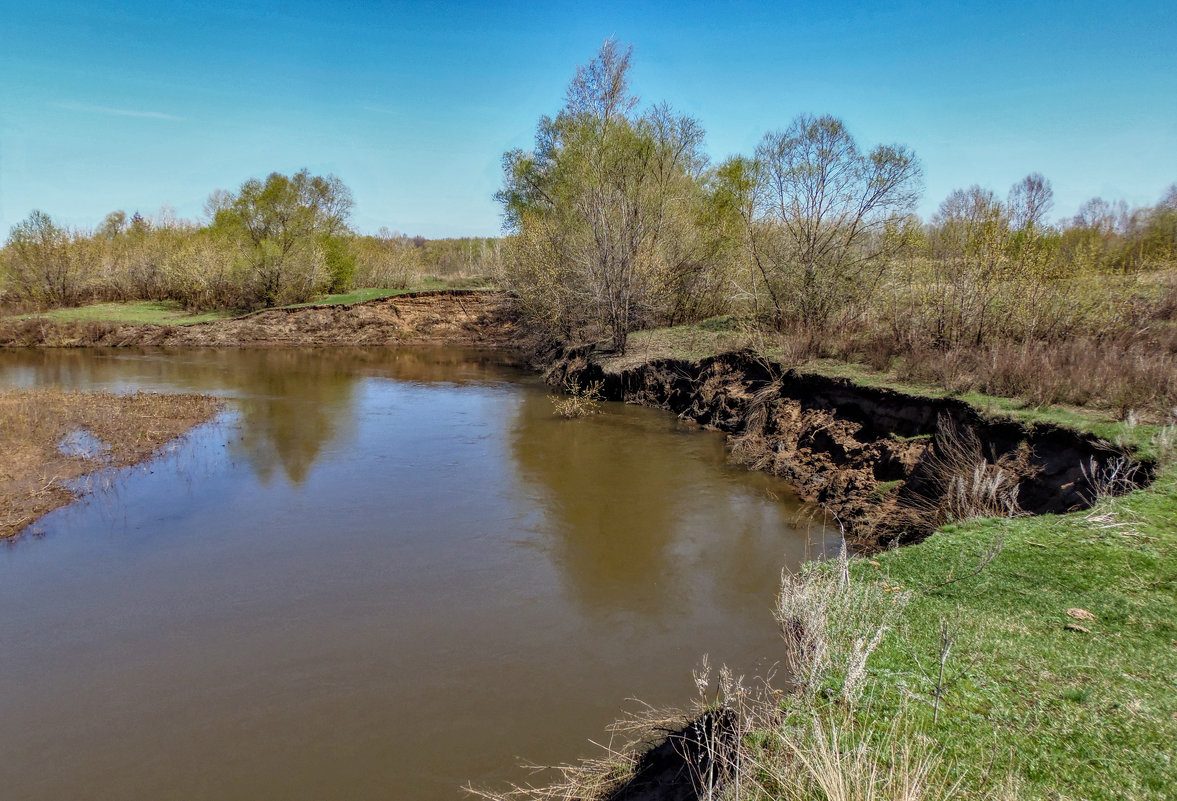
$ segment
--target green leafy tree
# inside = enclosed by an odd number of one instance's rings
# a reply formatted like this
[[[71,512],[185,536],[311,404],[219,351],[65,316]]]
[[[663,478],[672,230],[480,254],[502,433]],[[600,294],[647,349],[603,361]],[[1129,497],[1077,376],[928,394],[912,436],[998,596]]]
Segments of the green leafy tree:
[[[213,227],[232,235],[240,247],[247,277],[246,302],[267,306],[303,301],[332,286],[344,288],[354,273],[355,262],[344,241],[353,200],[350,190],[335,176],[313,176],[305,169],[290,176],[272,172],[265,180],[249,179],[235,195],[218,194],[209,200],[208,208],[213,214]]]
[[[624,352],[629,332],[664,315],[686,275],[698,269],[700,243],[696,227],[703,197],[698,181],[706,162],[701,150],[703,131],[696,121],[661,104],[638,114],[637,99],[628,89],[632,51],[608,39],[592,61],[578,68],[569,86],[565,106],[555,118],[541,117],[533,152],[511,151],[504,156],[505,186],[495,197],[502,203],[507,228],[515,234],[503,270],[504,283],[517,294],[523,313],[550,331],[566,338],[599,331],[609,335],[613,349]]]

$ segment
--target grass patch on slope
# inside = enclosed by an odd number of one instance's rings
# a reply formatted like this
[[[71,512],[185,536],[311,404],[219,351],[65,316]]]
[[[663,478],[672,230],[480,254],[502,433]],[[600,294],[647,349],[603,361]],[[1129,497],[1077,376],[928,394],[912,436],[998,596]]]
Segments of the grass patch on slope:
[[[451,289],[490,289],[494,288],[489,279],[481,276],[448,278],[440,278],[427,276],[405,288],[365,288],[355,289],[345,293],[331,294],[310,302],[289,305],[281,308],[300,308],[314,306],[345,305],[360,303],[417,292]]]
[[[233,318],[242,315],[242,310],[222,309],[191,313],[176,301],[126,301],[96,303],[83,306],[53,309],[41,312],[13,315],[12,319],[45,319],[56,322],[94,322],[167,325],[189,325]],[[416,292],[450,289],[493,289],[490,279],[482,276],[446,278],[427,276],[406,288],[360,288],[344,293],[331,294],[316,300],[278,308],[302,308],[316,306],[349,305]]]
[[[1097,505],[1093,511],[1022,519],[977,521],[946,527],[924,542],[851,564],[856,577],[916,591],[894,636],[871,659],[871,717],[885,719],[901,712],[934,741],[962,781],[962,797],[983,798],[996,776],[1013,775],[1022,798],[1140,799],[1166,797],[1177,784],[1177,685],[1177,472],[1170,468],[1151,488]],[[976,575],[969,575],[998,537],[1003,544],[1000,553]],[[938,675],[944,633],[952,640],[942,681]]]
[[[99,303],[78,307],[52,309],[41,313],[20,315],[16,319],[42,318],[58,322],[84,322],[95,321],[117,323],[171,325],[190,325],[234,317],[235,312],[228,310],[218,310],[196,313],[187,312],[177,301],[129,301]]]
[[[330,294],[320,299],[308,302],[288,305],[280,308],[301,308],[313,306],[347,305],[365,302],[384,298],[397,296],[420,290],[420,288],[400,288],[396,289],[384,288],[361,288],[345,293]]]

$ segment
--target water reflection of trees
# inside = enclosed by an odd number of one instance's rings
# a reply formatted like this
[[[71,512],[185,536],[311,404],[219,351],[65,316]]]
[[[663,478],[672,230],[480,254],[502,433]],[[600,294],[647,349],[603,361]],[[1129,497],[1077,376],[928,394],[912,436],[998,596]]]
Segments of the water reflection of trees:
[[[218,392],[236,398],[231,404],[240,410],[240,437],[232,442],[232,454],[246,461],[264,483],[270,481],[278,469],[294,484],[305,482],[314,464],[331,444],[342,447],[356,432],[357,388],[362,378],[376,376],[423,383],[480,381],[508,375],[498,354],[450,348],[353,348],[317,349],[297,348],[235,349],[200,349],[114,350],[96,349],[32,351],[8,354],[0,361],[0,381],[6,384],[52,385],[70,388],[146,389],[161,391]]]
[[[252,358],[237,360],[228,365],[226,378],[240,399],[236,402],[241,414],[240,437],[232,442],[232,452],[248,462],[262,483],[268,483],[279,467],[292,484],[305,483],[315,461],[333,440],[341,445],[355,430],[354,399],[358,377],[346,360],[336,360],[325,353],[310,359],[305,352],[286,350],[252,351]]]
[[[796,503],[776,499],[783,489],[778,479],[726,467],[722,440],[716,435],[684,427],[671,417],[627,407],[607,416],[569,421],[556,417],[546,396],[528,392],[510,437],[518,472],[534,496],[536,487],[545,518],[544,541],[571,596],[589,614],[625,612],[659,619],[694,606],[694,614],[706,614],[708,606],[736,614],[768,613],[782,565],[796,565],[822,549],[822,525],[816,522],[811,539],[805,524],[795,524]]]
[[[601,418],[566,420],[554,416],[551,403],[541,393],[527,393],[511,435],[512,452],[521,475],[528,484],[540,488],[548,544],[569,590],[585,608],[624,609],[657,616],[669,599],[666,585],[675,582],[675,562],[666,554],[675,536],[683,465],[670,464],[668,448],[648,447],[650,433],[639,426],[616,426]]]

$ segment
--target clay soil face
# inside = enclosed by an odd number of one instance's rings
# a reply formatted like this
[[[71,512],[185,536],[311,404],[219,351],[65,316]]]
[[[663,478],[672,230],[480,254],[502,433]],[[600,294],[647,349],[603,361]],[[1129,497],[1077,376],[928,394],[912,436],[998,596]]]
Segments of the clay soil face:
[[[317,306],[267,310],[231,319],[184,326],[149,325],[94,321],[86,322],[52,322],[41,319],[0,320],[0,346],[96,346],[203,347],[324,345],[377,346],[412,344],[443,344],[482,347],[510,347],[514,342],[516,327],[506,296],[499,292],[479,291],[436,291],[402,295],[354,305]]]
[[[142,460],[164,444],[215,415],[219,402],[211,396],[144,393],[125,395],[103,392],[71,392],[48,388],[0,390],[0,498],[0,538],[13,536],[44,514],[71,501],[75,495],[62,483],[102,468],[126,466]]]

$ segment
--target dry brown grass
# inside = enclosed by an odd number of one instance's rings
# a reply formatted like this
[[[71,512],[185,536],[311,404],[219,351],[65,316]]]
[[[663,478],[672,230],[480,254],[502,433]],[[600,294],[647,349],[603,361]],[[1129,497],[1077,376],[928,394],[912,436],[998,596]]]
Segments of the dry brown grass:
[[[164,444],[215,415],[219,402],[211,396],[145,393],[76,392],[50,388],[0,390],[0,448],[5,456],[0,465],[0,538],[14,536],[42,515],[73,500],[74,494],[63,483],[104,467],[122,467],[141,461]],[[105,445],[96,452],[82,455],[67,455],[61,448],[62,441],[82,431]]]

